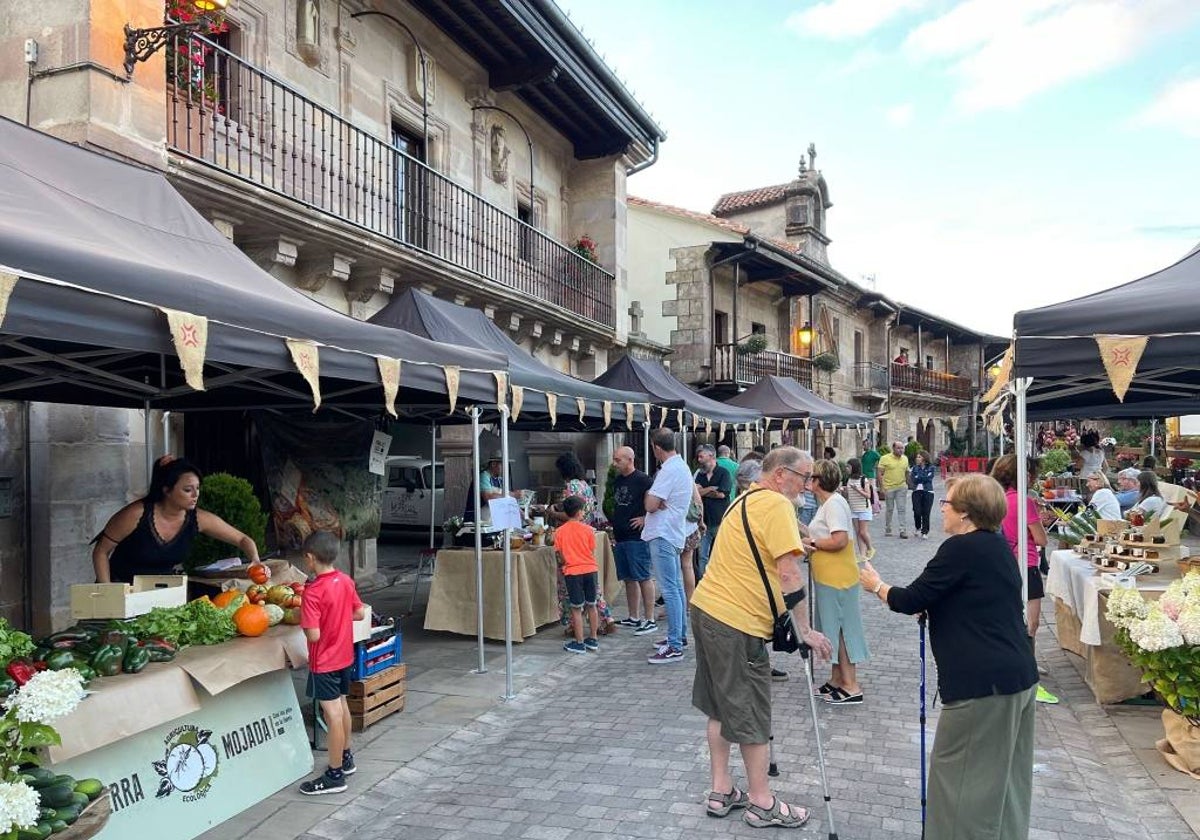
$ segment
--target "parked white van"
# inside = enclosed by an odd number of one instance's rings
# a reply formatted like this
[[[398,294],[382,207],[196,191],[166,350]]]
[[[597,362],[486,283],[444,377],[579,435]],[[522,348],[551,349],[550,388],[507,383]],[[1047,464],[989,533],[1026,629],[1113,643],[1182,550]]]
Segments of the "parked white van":
[[[381,521],[384,526],[429,529],[431,519],[439,528],[446,517],[444,506],[444,465],[441,461],[434,465],[427,459],[416,456],[389,456],[385,462],[385,486],[383,492]],[[431,512],[431,495],[434,507]],[[434,471],[436,465],[436,484]]]

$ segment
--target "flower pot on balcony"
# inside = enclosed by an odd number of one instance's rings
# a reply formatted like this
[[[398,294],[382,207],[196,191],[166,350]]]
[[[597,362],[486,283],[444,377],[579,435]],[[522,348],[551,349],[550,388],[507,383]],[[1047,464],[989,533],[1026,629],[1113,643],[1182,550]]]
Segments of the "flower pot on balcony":
[[[816,369],[831,373],[837,371],[840,366],[840,362],[836,354],[830,353],[821,353],[812,358],[812,366]]]

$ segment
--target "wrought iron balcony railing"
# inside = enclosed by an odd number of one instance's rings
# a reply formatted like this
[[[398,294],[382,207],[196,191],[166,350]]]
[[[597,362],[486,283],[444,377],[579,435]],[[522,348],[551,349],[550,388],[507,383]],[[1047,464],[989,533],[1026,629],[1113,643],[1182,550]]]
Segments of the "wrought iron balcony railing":
[[[614,275],[392,145],[300,94],[297,90],[205,38],[179,35],[168,44],[167,140],[173,152],[202,161],[236,177],[427,254],[535,299],[560,306],[579,316],[610,328],[614,326]]]
[[[768,350],[751,354],[738,354],[736,344],[721,344],[713,346],[712,367],[713,384],[732,384],[740,386],[753,385],[765,376],[771,375],[792,377],[807,388],[812,388],[812,365],[809,359],[782,352]]]
[[[897,390],[946,398],[965,402],[970,401],[977,391],[970,378],[924,368],[900,364],[892,362],[891,367],[891,382],[893,390]]]
[[[854,363],[852,370],[852,386],[854,390],[886,394],[889,386],[889,372],[885,365],[864,362]]]

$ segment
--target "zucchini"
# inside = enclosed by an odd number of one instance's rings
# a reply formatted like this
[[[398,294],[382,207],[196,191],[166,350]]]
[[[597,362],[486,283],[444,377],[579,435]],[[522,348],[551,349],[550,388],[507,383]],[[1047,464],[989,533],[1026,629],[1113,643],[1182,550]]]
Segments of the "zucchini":
[[[75,795],[73,783],[67,783],[55,784],[40,790],[41,803],[45,806],[58,809],[73,804]]]

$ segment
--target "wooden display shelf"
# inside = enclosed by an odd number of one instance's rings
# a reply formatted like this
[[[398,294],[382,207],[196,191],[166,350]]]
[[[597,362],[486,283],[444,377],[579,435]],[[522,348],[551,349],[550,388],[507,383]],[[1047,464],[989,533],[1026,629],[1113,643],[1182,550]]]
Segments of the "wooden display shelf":
[[[406,701],[406,665],[401,664],[389,668],[360,681],[352,681],[347,701],[350,709],[353,731],[359,732],[391,714],[402,711]]]

